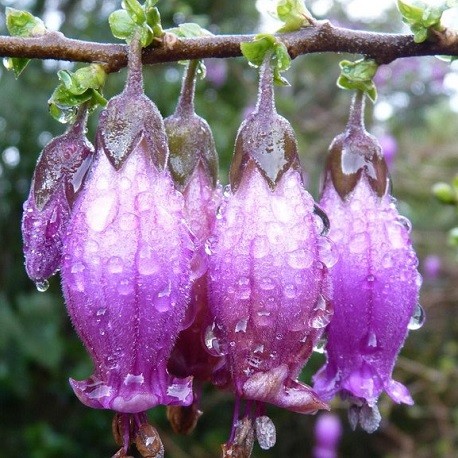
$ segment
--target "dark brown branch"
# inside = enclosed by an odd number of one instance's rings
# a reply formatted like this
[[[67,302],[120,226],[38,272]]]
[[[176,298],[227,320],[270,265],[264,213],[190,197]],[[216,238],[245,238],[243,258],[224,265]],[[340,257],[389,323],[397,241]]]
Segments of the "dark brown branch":
[[[278,35],[287,47],[292,59],[304,54],[326,52],[360,54],[374,59],[380,64],[385,64],[402,57],[433,55],[449,55],[458,56],[458,35],[451,33],[437,34],[425,42],[418,44],[414,42],[411,35],[375,33],[336,27],[327,22],[320,22],[314,26],[302,29],[300,31]],[[117,71],[127,65],[127,46],[120,44],[104,44],[70,39],[57,32],[52,32],[42,37],[34,38],[24,38],[0,36],[0,56],[9,57],[21,57],[89,62],[98,62],[104,64],[108,72]],[[225,35],[186,39],[174,39],[166,34],[165,39],[143,50],[143,63],[148,64],[214,57],[221,58],[236,57],[241,55],[240,44],[253,39],[254,35]]]

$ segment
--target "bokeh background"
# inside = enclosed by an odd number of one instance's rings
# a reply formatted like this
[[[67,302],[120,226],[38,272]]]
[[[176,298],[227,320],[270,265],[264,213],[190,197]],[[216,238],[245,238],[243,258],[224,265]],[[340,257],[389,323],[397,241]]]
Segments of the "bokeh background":
[[[447,231],[457,224],[456,208],[442,205],[432,196],[431,187],[436,181],[451,181],[458,171],[458,62],[450,65],[432,57],[401,59],[380,68],[376,78],[380,97],[375,105],[367,108],[367,128],[380,138],[390,164],[393,188],[400,210],[414,223],[412,234],[424,279],[420,301],[428,317],[422,329],[411,332],[397,364],[395,378],[407,384],[415,400],[414,407],[395,406],[384,394],[379,401],[383,419],[380,429],[372,435],[349,429],[344,403],[335,402],[332,409],[341,420],[344,433],[337,452],[343,457],[453,457],[458,455],[458,264],[457,249],[447,245]],[[35,163],[43,146],[65,128],[47,114],[47,101],[57,83],[56,70],[78,68],[67,62],[33,61],[16,82],[12,73],[0,68],[0,456],[33,458],[76,457],[96,458],[110,456],[117,450],[111,436],[111,412],[86,409],[74,396],[67,381],[69,376],[80,380],[91,374],[91,363],[72,329],[60,293],[57,275],[46,293],[39,293],[24,272],[20,230],[22,203],[26,198]],[[319,177],[330,141],[344,129],[351,94],[336,88],[340,60],[349,56],[324,54],[298,57],[286,75],[292,87],[277,89],[278,111],[290,120],[296,132],[311,194],[319,197]],[[227,171],[238,126],[255,101],[257,90],[257,73],[242,59],[215,60],[207,60],[207,79],[198,82],[196,105],[198,113],[211,123],[220,157],[221,183],[227,183]],[[163,0],[158,3],[165,28],[184,22],[196,22],[215,33],[246,33],[269,30],[273,23],[263,12],[268,2],[249,0]],[[163,407],[155,409],[149,416],[159,429],[169,458],[218,457],[220,444],[228,438],[232,408],[232,395],[208,389],[203,399],[204,414],[191,437],[176,437],[167,423]],[[1,0],[0,5],[27,10],[44,19],[50,28],[57,28],[69,37],[98,41],[115,41],[110,35],[106,18],[121,2],[109,0]],[[307,5],[317,18],[358,29],[393,32],[405,30],[392,1],[366,2],[359,0],[308,0]],[[268,408],[277,428],[277,445],[266,453],[255,447],[255,457],[310,457],[314,444],[315,416],[303,416]],[[153,66],[145,69],[146,91],[166,117],[174,111],[183,69],[179,64]],[[109,77],[104,92],[108,99],[120,91],[125,77],[124,71]],[[302,375],[306,382],[325,359],[323,355],[315,354]],[[98,117],[95,112],[90,121],[89,138],[93,138]],[[0,13],[0,34],[6,34],[3,7]]]

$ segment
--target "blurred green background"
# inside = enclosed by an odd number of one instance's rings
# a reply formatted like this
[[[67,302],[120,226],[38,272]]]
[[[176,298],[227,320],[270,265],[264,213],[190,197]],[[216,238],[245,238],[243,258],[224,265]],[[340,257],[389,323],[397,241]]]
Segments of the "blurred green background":
[[[436,181],[450,181],[458,171],[458,62],[451,66],[433,58],[408,58],[380,68],[377,78],[380,100],[368,109],[367,122],[370,131],[381,138],[390,157],[393,190],[402,213],[411,219],[414,228],[412,234],[425,279],[420,299],[428,318],[423,328],[410,334],[395,371],[395,378],[407,384],[416,402],[413,407],[395,406],[384,394],[379,401],[384,420],[379,430],[371,435],[349,429],[344,405],[338,402],[332,405],[342,420],[344,434],[339,449],[339,457],[453,457],[458,455],[458,319],[458,280],[457,249],[447,246],[447,231],[457,223],[456,209],[436,203],[430,188]],[[20,230],[22,203],[26,198],[34,165],[44,144],[65,129],[47,114],[47,100],[57,84],[56,70],[63,68],[78,68],[66,62],[33,61],[17,82],[12,74],[0,68],[0,456],[38,458],[67,457],[109,457],[117,450],[111,436],[111,412],[88,409],[77,400],[67,382],[69,376],[80,380],[91,374],[91,363],[73,331],[60,294],[58,276],[52,279],[49,291],[39,294],[24,272]],[[277,89],[278,111],[290,120],[296,132],[310,192],[318,198],[320,173],[330,140],[344,129],[351,94],[337,89],[338,61],[347,56],[324,54],[298,57],[286,75],[292,87]],[[208,78],[198,83],[196,105],[198,113],[211,123],[220,157],[221,181],[225,183],[235,135],[244,114],[253,106],[257,91],[257,73],[241,59],[207,60]],[[196,22],[215,33],[249,33],[263,30],[268,26],[253,0],[162,0],[159,5],[165,29],[182,22]],[[191,437],[175,437],[166,421],[163,407],[151,411],[151,421],[158,426],[169,458],[218,457],[220,444],[228,438],[233,401],[229,394],[208,389],[203,399],[204,414]],[[28,10],[70,37],[98,41],[112,41],[106,18],[121,2],[96,0],[2,0],[1,5]],[[306,4],[318,18],[329,18],[335,23],[366,30],[401,31],[403,26],[392,2],[381,2],[379,14],[366,12],[364,2],[353,0],[314,0]],[[277,427],[277,445],[266,453],[255,447],[255,457],[311,457],[315,418],[269,409]],[[145,68],[145,90],[166,117],[174,111],[183,67],[175,63]],[[125,77],[124,71],[109,77],[104,93],[108,99],[120,91]],[[302,375],[307,382],[323,361],[323,355],[315,354]],[[98,113],[91,116],[89,138],[93,138]],[[0,12],[0,34],[6,34],[3,11]]]

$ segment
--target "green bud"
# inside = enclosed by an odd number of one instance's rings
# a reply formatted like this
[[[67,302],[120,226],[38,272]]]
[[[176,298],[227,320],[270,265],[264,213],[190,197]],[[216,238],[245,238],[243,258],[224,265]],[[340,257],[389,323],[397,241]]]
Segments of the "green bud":
[[[337,81],[337,86],[343,89],[350,90],[360,90],[368,96],[372,102],[375,102],[377,95],[377,88],[372,80],[376,73],[378,66],[376,62],[371,59],[360,59],[360,60],[353,62],[345,60],[340,62],[341,74]]]
[[[440,31],[445,30],[441,23],[442,14],[448,9],[457,5],[458,3],[456,0],[445,0],[440,4],[436,5],[432,5],[426,1],[420,0],[398,0],[397,5],[402,17],[403,22],[409,26],[414,36],[414,40],[416,43],[420,43],[426,40],[430,29]]]
[[[291,60],[286,46],[273,35],[269,34],[259,34],[250,42],[245,42],[241,44],[241,49],[242,53],[251,65],[258,68],[263,62],[267,53],[272,53],[272,57],[273,75],[275,84],[285,86],[289,85],[288,81],[280,74],[290,68]]]
[[[79,69],[74,73],[67,71],[58,71],[58,77],[61,82],[57,87],[48,102],[50,113],[55,119],[62,123],[73,122],[77,113],[78,107],[84,103],[88,103],[89,108],[94,109],[98,104],[103,106],[107,103],[100,92],[106,80],[106,75],[102,66],[98,64],[93,64]]]
[[[312,16],[305,6],[303,0],[279,0],[277,7],[277,15],[280,20],[284,22],[284,26],[279,29],[278,32],[290,32],[298,30],[303,27],[311,26],[311,22],[310,20]]]
[[[47,30],[43,22],[40,18],[34,16],[28,12],[7,7],[5,10],[7,28],[11,36],[26,37],[37,37],[46,34]],[[31,60],[27,58],[6,58],[3,63],[7,69],[13,71],[17,79],[29,62]]]

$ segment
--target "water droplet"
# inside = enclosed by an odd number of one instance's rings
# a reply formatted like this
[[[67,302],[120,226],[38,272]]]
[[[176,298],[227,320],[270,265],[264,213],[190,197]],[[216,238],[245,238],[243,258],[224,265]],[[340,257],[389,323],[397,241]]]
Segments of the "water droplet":
[[[408,325],[408,329],[412,330],[416,330],[420,329],[423,325],[425,321],[425,313],[423,307],[419,304],[417,304],[414,312],[410,320]]]
[[[256,345],[253,351],[253,353],[262,353],[264,350],[264,346],[263,344],[260,344]]]
[[[399,216],[396,218],[396,222],[403,226],[405,230],[409,233],[411,232],[412,228],[412,226],[410,220],[403,216]]]
[[[105,308],[101,308],[97,310],[96,315],[97,316],[103,316],[105,314],[107,309]]]
[[[385,268],[389,268],[393,267],[394,263],[393,261],[393,257],[392,253],[386,253],[383,258],[382,261],[382,266]]]
[[[267,256],[270,252],[270,246],[267,238],[263,236],[257,236],[253,241],[253,256],[258,259]]]
[[[329,219],[327,215],[323,209],[317,205],[315,203],[314,208],[314,213],[321,219],[322,227],[321,233],[320,235],[324,236],[328,234],[330,229],[330,223]]]
[[[255,424],[256,438],[261,449],[266,450],[270,449],[275,445],[276,441],[276,432],[275,425],[269,417],[265,416],[256,417]]]
[[[216,215],[216,219],[222,219],[223,216],[222,211],[222,206],[220,206],[217,208]]]
[[[309,323],[310,326],[315,329],[320,329],[326,327],[330,322],[333,315],[332,309],[328,305],[325,300],[321,294],[314,309],[315,312],[313,316],[310,318]]]
[[[230,185],[226,185],[224,188],[223,192],[223,196],[226,198],[228,198],[231,194],[231,189]]]
[[[117,204],[117,197],[114,192],[110,191],[92,201],[86,213],[86,221],[88,225],[94,232],[103,232],[111,222],[115,215]]]
[[[275,283],[272,278],[268,277],[263,277],[262,279],[261,277],[259,284],[260,288],[266,291],[269,291],[274,289],[275,287]]]
[[[313,257],[311,252],[307,250],[303,249],[299,249],[294,251],[287,254],[287,261],[290,267],[297,269],[303,269],[307,268],[311,266],[313,261]]]
[[[49,287],[49,283],[48,280],[44,279],[46,280],[38,281],[35,284],[36,288],[39,292],[43,292],[47,291]]]
[[[204,250],[205,248],[205,253],[210,256],[211,255],[213,254],[214,250],[217,240],[217,238],[213,236],[211,236],[205,241]]]
[[[321,236],[318,240],[318,245],[320,256],[321,261],[330,269],[337,263],[338,259],[338,253],[336,248],[333,242],[329,239]]]
[[[215,328],[215,323],[214,323],[206,328],[204,339],[205,345],[209,353],[215,356],[221,356],[225,354],[221,345],[214,332]]]
[[[371,274],[370,274],[366,277],[366,281],[369,283],[373,283],[375,280],[375,276]]]
[[[84,263],[78,261],[78,262],[73,263],[70,270],[71,273],[74,274],[83,272],[85,270],[85,266]]]
[[[119,293],[120,294],[125,296],[133,293],[134,292],[134,288],[132,283],[127,279],[124,279],[119,282],[117,289]]]
[[[235,329],[235,331],[236,333],[241,332],[246,332],[248,321],[248,317],[246,318],[244,318],[237,322]]]
[[[123,261],[120,257],[116,256],[112,256],[108,261],[107,264],[107,268],[110,273],[114,274],[118,273],[122,273],[124,265]]]
[[[125,213],[119,216],[119,226],[121,230],[128,231],[134,230],[137,226],[137,220],[136,216],[132,213]]]
[[[297,294],[297,289],[295,285],[291,284],[286,284],[283,289],[283,293],[286,298],[292,299],[296,298]]]
[[[326,346],[327,342],[327,337],[324,335],[321,336],[321,337],[316,343],[313,348],[313,351],[320,354],[323,354],[325,351]],[[305,338],[304,341],[306,340]]]
[[[376,348],[377,346],[378,340],[377,342],[377,337],[373,331],[370,331],[367,337],[367,346],[372,348]]]

